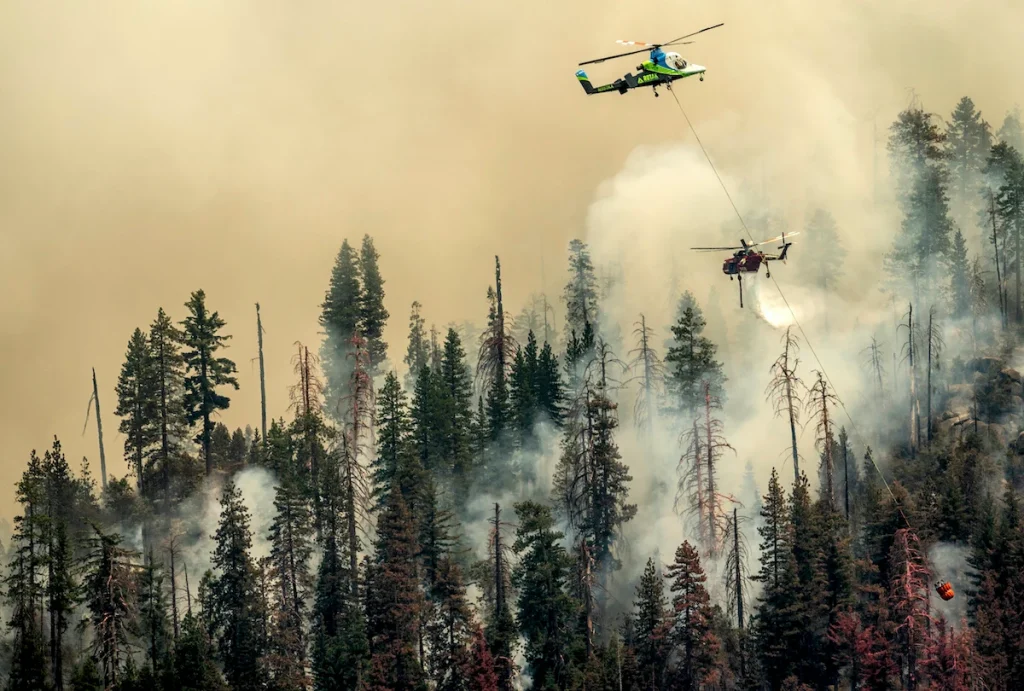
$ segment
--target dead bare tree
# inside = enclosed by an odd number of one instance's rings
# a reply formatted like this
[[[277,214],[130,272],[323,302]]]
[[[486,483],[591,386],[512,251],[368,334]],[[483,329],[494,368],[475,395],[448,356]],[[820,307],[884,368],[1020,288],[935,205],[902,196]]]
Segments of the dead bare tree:
[[[593,386],[607,392],[621,388],[624,383],[613,374],[613,370],[622,375],[628,372],[630,366],[617,358],[610,345],[603,339],[599,338],[595,346],[592,357],[584,369],[583,377],[586,386]]]
[[[782,339],[784,348],[782,353],[770,368],[772,378],[766,389],[766,398],[772,402],[775,416],[788,418],[791,434],[791,447],[795,478],[798,483],[800,475],[796,428],[799,423],[800,408],[802,404],[801,396],[805,386],[796,374],[796,369],[799,363],[799,341],[792,332],[792,327],[787,327]]]
[[[725,502],[738,503],[734,497],[719,492],[716,484],[718,460],[726,448],[735,452],[724,436],[724,424],[715,417],[714,411],[721,409],[720,401],[710,393],[710,384],[705,381],[703,387],[705,404],[702,416],[695,420],[692,428],[685,431],[682,436],[684,452],[679,462],[680,478],[676,496],[677,510],[681,499],[688,501],[687,512],[696,517],[698,539],[701,543],[702,552],[710,558],[715,558],[721,553],[723,536],[727,534],[728,517]]]
[[[297,353],[292,361],[299,382],[288,389],[291,402],[289,409],[295,411],[296,421],[302,441],[300,446],[297,460],[303,465],[313,488],[313,504],[318,523],[321,517],[321,493],[323,457],[324,450],[321,444],[324,425],[319,413],[325,392],[325,384],[318,374],[320,362],[318,357],[302,344],[296,340]]]
[[[320,363],[319,358],[300,342],[296,341],[293,345],[297,348],[297,354],[292,358],[293,370],[299,379],[298,383],[289,387],[290,405],[289,409],[295,411],[298,416],[309,416],[314,410],[315,405],[319,410],[319,402],[324,393],[324,383],[317,373]]]
[[[867,355],[865,366],[870,372],[876,388],[876,395],[879,401],[884,405],[886,397],[885,394],[884,377],[885,369],[881,347],[874,335],[871,340],[871,344],[861,352]]]
[[[907,340],[903,347],[904,360],[908,363],[909,396],[910,414],[910,445],[912,457],[916,455],[920,440],[920,409],[916,385],[917,375],[915,366],[916,344],[917,338],[913,318],[913,307],[911,303],[908,308],[907,321],[898,325],[898,329],[902,328],[907,330]]]
[[[487,327],[481,335],[476,373],[478,389],[482,395],[488,388],[498,382],[504,385],[508,378],[510,368],[518,347],[512,334],[512,320],[505,315],[502,296],[501,269],[499,257],[495,255],[495,288],[488,287],[487,297],[490,303],[490,311]]]
[[[936,310],[933,305],[929,310],[928,326],[926,334],[927,342],[927,392],[926,396],[927,432],[927,439],[930,445],[933,438],[932,400],[933,396],[932,375],[933,370],[937,370],[939,366],[939,359],[944,343],[941,334],[941,326],[936,316]]]
[[[342,398],[344,426],[340,434],[340,446],[336,451],[340,465],[339,469],[344,497],[350,573],[358,573],[358,532],[366,533],[371,519],[371,482],[367,468],[374,447],[373,436],[375,413],[375,399],[372,379],[368,371],[369,357],[365,339],[356,332],[350,340],[350,352],[348,356],[352,361],[348,395]],[[355,594],[358,585],[358,579],[352,578],[352,587]]]
[[[185,533],[180,520],[175,520],[169,525],[168,533],[163,544],[168,554],[170,573],[171,606],[174,641],[178,639],[180,632],[178,604],[178,591],[176,579],[176,567],[181,551],[181,540]]]
[[[986,313],[989,305],[985,275],[987,271],[982,270],[980,257],[976,257],[972,262],[969,280],[969,286],[971,302],[973,349],[975,355],[979,353],[978,344],[978,315]]]
[[[576,574],[575,590],[583,607],[585,652],[585,659],[589,660],[593,654],[594,642],[594,588],[595,584],[594,569],[594,558],[586,538],[582,538],[577,545],[576,565],[575,576]]]
[[[635,324],[637,328],[633,332],[637,339],[637,347],[629,353],[634,356],[628,365],[634,376],[629,380],[638,382],[639,388],[634,406],[634,423],[637,428],[645,432],[650,432],[652,410],[654,410],[655,400],[664,387],[665,371],[663,363],[651,344],[654,336],[653,330],[646,325],[645,317],[641,313],[640,321]]]
[[[741,630],[745,627],[744,609],[746,602],[745,586],[749,580],[749,575],[747,563],[748,557],[748,552],[745,540],[739,528],[738,508],[734,507],[727,529],[728,543],[724,573],[725,588],[728,595],[728,613],[737,617],[737,627]]]
[[[1000,268],[1000,256],[998,238],[999,233],[998,231],[997,216],[993,192],[989,189],[989,200],[990,202],[988,212],[992,226],[992,234],[991,238],[994,248],[995,256],[996,278],[997,286],[996,286],[999,302],[1001,321],[1004,330],[1007,325],[1007,307],[1003,285],[1003,277],[1006,273],[1001,273]]]
[[[259,303],[256,303],[258,342],[258,352],[260,371],[261,403],[261,416],[262,446],[266,450],[267,442],[267,414],[266,397],[265,374],[263,347],[263,335],[265,331],[262,326]]]
[[[84,435],[86,430],[91,410],[95,403],[96,412],[100,462],[101,482],[101,487],[104,491],[107,486],[107,479],[104,444],[103,440],[102,423],[100,412],[100,406],[98,394],[98,389],[95,368],[92,368],[92,376],[93,390],[87,406],[87,414],[82,433]]]
[[[831,390],[822,372],[815,370],[816,381],[809,391],[807,409],[810,416],[809,421],[815,422],[816,444],[821,456],[821,468],[823,487],[822,493],[831,508],[835,508],[835,464],[833,456],[835,443],[833,429],[834,421],[830,411],[838,403],[838,399]]]

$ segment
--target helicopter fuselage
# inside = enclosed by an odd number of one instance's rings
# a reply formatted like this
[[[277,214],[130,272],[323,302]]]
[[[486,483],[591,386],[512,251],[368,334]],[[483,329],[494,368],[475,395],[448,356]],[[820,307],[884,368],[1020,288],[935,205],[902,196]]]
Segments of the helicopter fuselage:
[[[669,86],[673,81],[697,75],[703,81],[706,68],[701,65],[687,63],[675,54],[667,54],[657,49],[650,52],[650,58],[638,65],[636,74],[629,73],[611,83],[597,87],[592,86],[586,73],[582,70],[577,71],[576,75],[587,94],[591,94],[616,91],[623,94],[632,89],[643,87],[651,87],[655,89],[662,85]],[[667,59],[672,59],[679,69],[670,65]]]
[[[765,261],[765,254],[757,252],[748,252],[744,254],[737,253],[723,262],[723,273],[730,276],[738,274],[742,272],[747,273],[757,273],[762,262]]]

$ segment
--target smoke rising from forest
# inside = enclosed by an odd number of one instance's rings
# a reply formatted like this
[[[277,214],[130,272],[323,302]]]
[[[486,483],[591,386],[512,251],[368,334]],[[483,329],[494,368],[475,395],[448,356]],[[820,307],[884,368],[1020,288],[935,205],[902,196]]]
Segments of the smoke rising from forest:
[[[422,11],[400,5],[343,11],[319,4],[303,13],[262,6],[146,8],[128,17],[92,6],[51,13],[24,4],[5,8],[3,85],[13,107],[4,109],[0,148],[8,162],[0,188],[4,275],[2,415],[10,488],[30,447],[42,447],[55,431],[98,472],[93,433],[77,438],[92,364],[100,372],[110,470],[123,472],[111,390],[128,333],[162,305],[178,318],[189,291],[202,285],[228,322],[242,387],[224,418],[230,426],[258,421],[257,374],[245,361],[256,354],[252,302],[263,304],[271,415],[284,412],[293,340],[315,343],[317,309],[339,238],[371,232],[381,253],[391,318],[385,335],[395,361],[403,350],[407,305],[418,298],[430,323],[483,319],[493,253],[503,256],[506,300],[514,313],[532,291],[561,292],[567,238],[581,235],[591,244],[598,270],[615,259],[623,278],[605,305],[629,349],[629,326],[641,311],[664,338],[677,301],[666,288],[690,289],[707,310],[708,288],[716,293],[726,369],[734,384],[724,417],[739,454],[721,467],[724,483],[737,483],[753,449],[780,449],[780,458],[753,456],[761,483],[771,464],[785,461],[785,429],[764,414],[763,391],[778,334],[753,316],[755,304],[777,325],[789,318],[764,276],[747,283],[748,310],[736,310],[734,284],[723,281],[718,255],[692,254],[689,245],[735,243],[741,231],[703,155],[671,102],[637,95],[587,100],[573,88],[568,67],[608,48],[619,33],[649,40],[652,28],[621,10],[579,12],[572,4],[511,18],[477,6]],[[706,83],[681,85],[677,92],[748,223],[766,211],[777,214],[781,228],[801,229],[812,204],[833,211],[849,253],[839,294],[828,306],[799,280],[807,262],[798,237],[790,263],[775,272],[845,399],[862,373],[829,356],[825,334],[842,328],[866,345],[873,321],[888,319],[874,289],[896,217],[886,193],[885,128],[912,83],[926,108],[945,114],[965,88],[994,123],[1019,95],[1005,92],[1004,72],[1024,58],[1018,41],[999,41],[1023,12],[1007,3],[971,4],[966,33],[962,20],[969,4],[892,9],[880,2],[841,10],[795,1],[780,9],[739,2],[699,16],[655,4],[661,26],[727,22],[686,52],[710,68]],[[635,499],[659,477],[669,476],[655,520],[671,534],[679,520],[665,512],[672,498],[679,441],[667,432],[652,463],[632,463]],[[376,80],[384,37],[417,68],[402,80]],[[750,232],[767,237],[777,230],[754,222]],[[545,114],[555,113],[572,127],[553,127]],[[591,74],[613,77],[615,67],[599,66]],[[638,458],[623,434],[624,458]],[[661,539],[663,550],[678,542],[677,534]]]

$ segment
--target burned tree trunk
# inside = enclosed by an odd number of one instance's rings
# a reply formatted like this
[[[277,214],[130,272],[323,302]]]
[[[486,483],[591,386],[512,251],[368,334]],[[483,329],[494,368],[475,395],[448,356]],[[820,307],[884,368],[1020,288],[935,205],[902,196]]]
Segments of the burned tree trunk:
[[[932,381],[932,371],[938,367],[937,362],[944,344],[940,332],[940,326],[935,318],[935,307],[929,309],[929,315],[927,335],[927,364],[928,368],[926,381],[927,389],[926,407],[927,423],[927,439],[930,445],[933,437],[932,400],[933,396]]]
[[[107,477],[101,415],[97,381],[95,368],[92,368],[93,392],[93,399],[95,404],[96,412],[98,436],[99,452],[100,458],[101,486],[104,491],[107,487]]]
[[[798,364],[799,342],[788,327],[783,337],[784,351],[771,367],[772,378],[766,390],[766,395],[773,405],[776,417],[786,416],[789,422],[791,437],[791,448],[795,480],[798,484],[800,476],[796,429],[799,419],[799,407],[802,403],[800,396],[800,389],[804,385],[794,372]]]
[[[998,239],[998,232],[996,218],[996,212],[994,199],[994,195],[990,190],[989,194],[990,198],[989,214],[992,225],[992,242],[994,247],[995,265],[997,281],[997,289],[1000,311],[1001,323],[1005,330],[1007,324],[1007,315],[1006,302],[1004,298],[1002,275],[1000,269],[1000,258]]]
[[[266,398],[265,375],[263,344],[263,335],[264,331],[261,323],[260,308],[259,303],[256,304],[258,339],[258,345],[260,376],[261,398],[261,425],[262,435],[261,439],[264,450],[267,444],[267,413]]]

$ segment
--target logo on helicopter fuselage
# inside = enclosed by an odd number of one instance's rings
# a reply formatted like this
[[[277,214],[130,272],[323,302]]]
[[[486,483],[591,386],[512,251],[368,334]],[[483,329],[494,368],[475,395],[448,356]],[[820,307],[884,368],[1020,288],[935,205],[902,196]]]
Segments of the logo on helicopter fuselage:
[[[650,73],[639,77],[637,81],[638,84],[643,84],[659,80],[659,75],[654,73]]]

